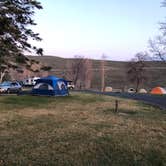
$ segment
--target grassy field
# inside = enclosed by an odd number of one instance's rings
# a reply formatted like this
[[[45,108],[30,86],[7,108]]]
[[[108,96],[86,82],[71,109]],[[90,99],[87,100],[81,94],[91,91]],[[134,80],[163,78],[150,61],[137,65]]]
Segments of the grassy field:
[[[131,100],[119,99],[119,112],[115,114],[114,109],[115,98],[106,96],[95,95],[87,94],[73,93],[68,97],[46,97],[24,96],[0,96],[0,165],[56,165],[93,166],[120,166],[162,166],[166,165],[166,112],[157,108]]]

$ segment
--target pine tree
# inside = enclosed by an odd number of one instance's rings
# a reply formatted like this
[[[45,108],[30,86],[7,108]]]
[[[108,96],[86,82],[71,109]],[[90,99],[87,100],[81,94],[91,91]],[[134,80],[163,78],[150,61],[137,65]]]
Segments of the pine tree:
[[[42,9],[41,3],[35,0],[0,0],[0,73],[3,73],[10,65],[8,64],[9,60],[10,59],[14,59],[18,56],[24,56],[22,51],[27,51],[31,52],[33,50],[37,52],[38,50],[36,47],[31,45],[28,41],[30,38],[34,40],[40,41],[41,39],[38,33],[34,33],[31,29],[30,27],[36,24],[32,18],[35,12],[35,9]]]

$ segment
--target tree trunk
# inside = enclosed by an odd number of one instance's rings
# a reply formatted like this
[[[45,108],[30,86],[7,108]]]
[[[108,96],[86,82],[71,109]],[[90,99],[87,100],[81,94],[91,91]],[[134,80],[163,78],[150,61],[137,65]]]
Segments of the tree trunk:
[[[5,74],[5,72],[0,72],[0,83],[1,83]]]
[[[138,79],[137,78],[136,85],[136,93],[138,93],[139,83],[140,85],[140,80]]]

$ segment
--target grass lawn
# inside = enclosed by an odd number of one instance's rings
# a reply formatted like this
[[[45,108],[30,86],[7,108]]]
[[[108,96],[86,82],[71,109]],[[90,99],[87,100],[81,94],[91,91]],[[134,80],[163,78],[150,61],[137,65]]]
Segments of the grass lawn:
[[[124,99],[119,99],[120,103],[118,113],[114,113],[115,98],[106,96],[87,94],[73,93],[68,97],[46,97],[24,96],[0,96],[0,166],[3,165],[57,165],[92,166],[146,166],[162,166],[166,165],[166,111],[138,102]]]

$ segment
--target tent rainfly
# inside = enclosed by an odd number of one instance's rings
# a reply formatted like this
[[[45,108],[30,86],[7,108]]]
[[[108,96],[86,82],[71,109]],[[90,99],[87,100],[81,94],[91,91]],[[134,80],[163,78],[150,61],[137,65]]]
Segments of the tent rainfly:
[[[160,87],[156,87],[152,89],[150,93],[153,94],[166,94],[166,90],[164,88]]]
[[[44,77],[40,79],[39,78],[36,82],[36,84],[32,90],[32,95],[38,95],[55,96],[66,96],[70,93],[68,93],[67,82],[65,79],[58,78],[54,76],[47,76],[49,77]]]

